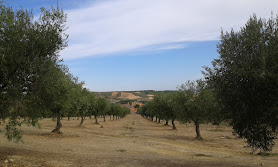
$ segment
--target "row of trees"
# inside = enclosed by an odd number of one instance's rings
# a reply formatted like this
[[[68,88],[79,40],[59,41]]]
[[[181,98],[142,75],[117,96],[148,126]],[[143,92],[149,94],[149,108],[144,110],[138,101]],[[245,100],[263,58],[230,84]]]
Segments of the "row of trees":
[[[59,57],[59,52],[67,46],[68,36],[65,32],[66,28],[66,16],[62,10],[57,7],[50,10],[41,9],[41,14],[35,21],[32,11],[22,10],[15,10],[0,3],[0,120],[8,120],[6,127],[6,134],[8,139],[18,141],[22,138],[17,127],[24,123],[37,126],[39,119],[47,117],[55,117],[57,120],[57,124],[53,132],[60,133],[61,121],[62,116],[77,116],[81,117],[81,126],[84,120],[84,116],[89,116],[94,115],[97,121],[98,116],[112,115],[118,117],[123,117],[128,113],[127,109],[122,109],[120,106],[110,105],[106,99],[98,98],[91,92],[84,88],[84,83],[80,81],[70,73],[67,67],[61,64]]]
[[[196,81],[190,81],[178,87],[178,91],[170,94],[164,94],[156,95],[153,100],[149,102],[145,105],[139,108],[138,112],[142,115],[149,118],[153,121],[155,118],[155,121],[160,123],[161,119],[165,121],[165,125],[167,125],[170,120],[173,127],[171,128],[176,129],[175,122],[177,120],[182,123],[188,123],[193,122],[195,126],[196,130],[196,139],[202,139],[199,128],[200,124],[209,122],[210,121],[215,124],[219,124],[223,119],[220,108],[217,102],[213,93],[208,87],[206,83],[202,80],[198,80]]]
[[[193,122],[196,127],[197,138],[200,139],[199,124],[202,122],[212,122],[216,124],[223,119],[228,120],[234,130],[234,134],[247,140],[247,144],[251,147],[254,153],[257,149],[264,151],[271,151],[278,133],[278,50],[278,16],[269,18],[268,20],[260,18],[259,20],[254,14],[248,21],[238,32],[233,31],[229,32],[221,32],[221,40],[217,46],[220,57],[212,61],[212,67],[205,67],[204,75],[205,81],[188,82],[178,88],[179,92],[169,95],[160,95],[139,110],[143,116],[147,116],[151,118],[155,117],[166,120],[167,124],[169,119],[172,121],[173,129],[175,129],[174,121],[177,119],[182,122]]]

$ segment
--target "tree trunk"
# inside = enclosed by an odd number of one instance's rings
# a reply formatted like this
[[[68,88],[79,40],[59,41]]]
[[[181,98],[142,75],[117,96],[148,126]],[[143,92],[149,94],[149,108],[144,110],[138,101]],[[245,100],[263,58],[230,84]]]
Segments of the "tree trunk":
[[[165,126],[166,125],[168,125],[168,121],[170,120],[166,120]]]
[[[93,116],[89,115],[89,119],[92,119],[92,117]]]
[[[105,122],[106,121],[105,118],[107,116],[103,115],[104,121]]]
[[[196,130],[196,139],[198,140],[202,140],[202,138],[200,134],[199,124],[199,120],[197,118],[194,122]]]
[[[84,121],[84,118],[82,114],[81,115],[81,120],[80,125],[81,127]]]
[[[159,117],[158,123],[160,123],[161,119]]]
[[[95,120],[95,123],[98,124],[99,124],[97,120],[97,116],[94,116]]]
[[[176,130],[176,125],[175,127],[174,119],[172,119],[172,129],[175,130]]]
[[[219,126],[220,125],[219,121],[218,121],[215,119],[214,118],[213,125],[215,125]]]
[[[155,118],[155,122],[157,122],[157,115]]]
[[[55,129],[53,129],[52,133],[62,134],[62,132],[60,130],[62,126],[61,121],[61,119],[60,112],[57,116],[57,123]]]

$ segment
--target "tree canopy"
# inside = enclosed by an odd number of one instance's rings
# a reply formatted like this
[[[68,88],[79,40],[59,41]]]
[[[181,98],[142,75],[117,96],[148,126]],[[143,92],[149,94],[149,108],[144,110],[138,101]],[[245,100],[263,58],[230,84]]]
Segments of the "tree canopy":
[[[226,113],[227,118],[231,119],[233,128],[236,134],[241,138],[247,139],[247,143],[254,150],[259,149],[263,151],[270,151],[274,144],[274,140],[277,136],[278,118],[278,86],[278,39],[278,17],[272,17],[268,20],[260,18],[259,20],[255,15],[248,20],[245,26],[240,29],[240,31],[221,32],[221,39],[217,47],[220,57],[216,59],[212,62],[213,68],[206,67],[205,75],[208,83],[214,90]]]

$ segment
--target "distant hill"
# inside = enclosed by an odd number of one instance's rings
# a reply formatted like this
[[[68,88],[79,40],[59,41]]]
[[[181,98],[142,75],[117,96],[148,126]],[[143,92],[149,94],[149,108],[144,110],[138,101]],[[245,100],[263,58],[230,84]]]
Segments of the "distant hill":
[[[95,92],[98,96],[102,97],[106,97],[108,99],[112,102],[116,103],[120,103],[125,104],[131,101],[134,102],[139,102],[144,104],[144,103],[153,99],[153,95],[154,96],[161,93],[168,94],[176,91],[170,90],[159,91],[151,90],[142,90],[140,91],[123,91],[105,92]]]

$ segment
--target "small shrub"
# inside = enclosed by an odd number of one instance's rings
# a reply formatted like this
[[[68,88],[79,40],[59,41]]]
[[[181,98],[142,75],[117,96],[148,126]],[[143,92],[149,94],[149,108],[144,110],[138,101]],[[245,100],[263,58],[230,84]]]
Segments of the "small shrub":
[[[115,151],[122,152],[126,152],[126,150],[120,149],[119,149]]]

